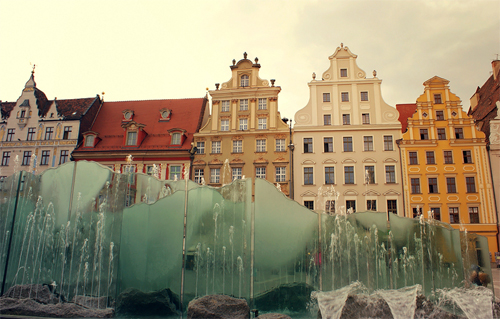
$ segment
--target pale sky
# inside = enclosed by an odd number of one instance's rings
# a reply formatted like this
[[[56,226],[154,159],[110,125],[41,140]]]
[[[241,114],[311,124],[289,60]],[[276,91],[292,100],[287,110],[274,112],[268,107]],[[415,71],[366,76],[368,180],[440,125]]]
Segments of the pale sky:
[[[373,70],[377,70],[377,77],[382,79],[382,95],[387,104],[413,103],[423,91],[423,82],[436,75],[449,80],[451,91],[460,97],[465,110],[469,109],[469,100],[476,88],[484,83],[491,74],[491,63],[500,53],[500,0],[458,1],[426,1],[422,0],[382,1],[341,0],[335,1],[288,0],[220,1],[127,1],[44,1],[0,0],[0,101],[16,101],[30,75],[32,64],[36,64],[35,77],[38,88],[45,92],[49,99],[84,98],[105,92],[105,100],[110,101],[204,97],[207,87],[215,90],[215,84],[230,80],[232,59],[240,60],[246,50],[249,59],[259,58],[261,79],[276,79],[276,85],[282,88],[278,101],[282,117],[291,117],[308,103],[309,97],[308,83],[314,71],[319,77],[329,66],[329,57],[342,42],[358,57],[358,65],[370,78]]]

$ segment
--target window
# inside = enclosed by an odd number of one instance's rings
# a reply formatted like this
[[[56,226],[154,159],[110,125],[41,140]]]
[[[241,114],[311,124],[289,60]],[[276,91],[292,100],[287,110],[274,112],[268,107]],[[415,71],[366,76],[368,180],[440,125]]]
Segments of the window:
[[[85,147],[93,147],[94,145],[95,136],[93,135],[87,135],[85,138]]]
[[[41,156],[41,160],[40,165],[48,165],[49,163],[50,153],[51,152],[47,150],[43,150]]]
[[[341,101],[344,102],[349,102],[349,92],[341,92]]]
[[[67,150],[61,150],[60,154],[60,158],[59,165],[63,164],[67,162],[68,162],[69,156],[69,151]]]
[[[429,129],[420,129],[420,136],[421,140],[427,140],[429,139],[428,130]]]
[[[350,125],[350,114],[343,114],[342,117],[343,121],[343,125]]]
[[[7,166],[9,165],[10,157],[11,152],[10,151],[7,151],[3,152],[3,153],[1,165],[2,166]]]
[[[457,192],[456,187],[456,182],[455,177],[448,177],[446,178],[447,188],[447,193],[455,193]]]
[[[235,153],[242,153],[242,140],[234,140],[233,143],[233,148],[232,152]]]
[[[395,183],[396,183],[395,174],[395,166],[393,165],[392,165],[385,166],[386,183],[390,184]]]
[[[24,151],[23,159],[22,164],[22,166],[28,166],[30,165],[31,157],[31,151]]]
[[[362,124],[370,124],[370,114],[368,113],[363,113],[362,116]]]
[[[393,151],[393,136],[384,136],[384,151]]]
[[[136,145],[137,141],[137,132],[128,132],[127,135],[126,145]],[[173,136],[172,134],[172,140],[171,144],[176,144],[174,138],[175,132]]]
[[[324,140],[324,151],[325,153],[329,152],[333,152],[333,137],[325,137]]]
[[[204,180],[204,169],[195,169],[194,174],[194,180],[196,183],[201,184]]]
[[[364,141],[364,151],[373,151],[373,136],[365,136],[363,137]]]
[[[470,223],[479,223],[479,212],[478,207],[470,207],[468,208],[469,212]]]
[[[368,211],[375,211],[377,210],[376,205],[376,200],[367,200],[366,202],[366,206]]]
[[[343,77],[347,77],[347,69],[340,69],[340,76]]]
[[[356,211],[356,201],[354,200],[346,200],[346,210],[349,214],[352,210],[352,213],[355,213]]]
[[[276,167],[276,182],[285,182],[286,180],[286,167]]]
[[[220,183],[220,168],[213,168],[209,171],[211,172],[210,179],[210,183],[214,183],[216,184]]]
[[[135,176],[132,174],[136,172],[136,166],[134,165],[124,165],[123,167],[122,165],[122,170],[123,174],[128,174],[127,181],[128,184],[134,184],[135,182]],[[126,203],[131,203],[126,205],[131,205],[133,202],[133,195],[130,194],[128,190],[127,189],[127,194]]]
[[[434,103],[437,104],[442,104],[441,94],[434,94]]]
[[[304,201],[304,206],[309,209],[312,210],[314,210],[314,201]]]
[[[180,180],[181,178],[181,166],[179,165],[170,165],[169,168],[169,179],[172,180]]]
[[[247,75],[242,75],[241,77],[240,86],[243,87],[248,87],[249,85],[249,76]]]
[[[266,179],[266,167],[256,167],[256,178]]]
[[[24,118],[26,113],[26,110],[22,110],[21,113],[20,118]]]
[[[364,91],[360,92],[361,97],[361,101],[369,101],[368,97],[368,93],[367,91]]]
[[[323,102],[329,102],[331,101],[330,97],[330,93],[323,93]]]
[[[439,140],[446,140],[446,132],[445,128],[437,128],[438,141]]]
[[[397,200],[387,200],[387,209],[389,213],[396,214],[397,216]]]
[[[258,129],[261,130],[267,129],[267,118],[258,118]]]
[[[45,140],[51,140],[53,137],[53,127],[47,127],[45,133]]]
[[[197,142],[196,147],[197,149],[196,154],[204,154],[205,152],[205,142],[201,141],[202,142]]]
[[[304,138],[303,142],[304,146],[304,153],[312,153],[313,151],[312,138]]]
[[[420,179],[418,178],[411,178],[411,193],[414,194],[419,194],[421,193],[420,188]]]
[[[242,168],[240,167],[236,168],[232,168],[232,180],[241,179],[242,179]]]
[[[221,129],[219,130],[224,131],[229,131],[229,120],[227,119],[222,119],[221,122]]]
[[[472,163],[472,158],[471,151],[470,151],[466,150],[468,151],[463,151],[463,162],[466,163]]]
[[[12,141],[14,137],[15,131],[15,129],[13,128],[9,128],[11,129],[7,129],[6,141]]]
[[[67,140],[71,138],[72,127],[70,126],[66,126],[64,127],[63,138],[65,140]]]
[[[211,152],[215,154],[220,154],[221,152],[221,141],[212,141],[212,143]]]
[[[376,183],[375,182],[375,173],[374,166],[365,166],[365,183],[372,184]]]
[[[35,137],[35,130],[37,129],[33,128],[28,128],[27,139],[27,141],[33,141]]]
[[[267,108],[267,98],[259,98],[258,101],[258,110],[266,110]]]
[[[244,118],[246,119],[239,119],[239,130],[248,130],[248,119]],[[260,120],[259,118],[259,122],[260,124]]]
[[[458,139],[463,139],[464,137],[463,132],[463,128],[455,128],[455,138]]]
[[[343,151],[346,152],[352,152],[353,150],[353,148],[352,137],[343,137]]]
[[[433,219],[438,220],[440,221],[441,219],[441,211],[439,207],[435,207],[437,208],[431,208],[432,216]]]
[[[467,193],[476,193],[475,177],[466,177],[466,187]]]
[[[418,165],[418,159],[417,152],[409,152],[409,164],[412,165]]]
[[[438,187],[437,178],[428,178],[429,193],[438,193]]]
[[[240,102],[240,111],[247,111],[248,109],[248,99],[242,99],[238,102]]]
[[[334,167],[325,167],[325,184],[335,184]]]
[[[415,218],[421,215],[422,213],[422,208],[416,207],[414,207],[412,208],[413,218]]]
[[[156,176],[157,172],[158,174],[157,169],[154,165],[147,165],[146,168],[146,174],[149,176]],[[111,167],[110,167],[111,169],[113,168]]]
[[[354,184],[354,167],[352,166],[345,166],[344,169],[344,176],[345,184]]]
[[[264,139],[258,139],[260,140],[256,140],[256,152],[266,152],[266,140]]]
[[[325,205],[325,212],[327,212],[331,214],[334,214],[335,212],[335,200],[326,200]]]
[[[221,103],[221,112],[229,112],[230,110],[230,101],[228,100],[223,100]]]
[[[439,121],[444,120],[444,112],[441,110],[437,110],[436,113],[436,120],[438,120]]]
[[[460,223],[459,216],[459,208],[457,207],[449,207],[450,224],[456,223]]]
[[[304,167],[304,185],[313,185],[313,168],[311,167]]]
[[[0,191],[3,189],[4,185],[3,185],[7,176],[0,176]]]
[[[434,151],[426,151],[426,163],[429,164],[435,164],[435,160]]]
[[[325,114],[324,117],[324,125],[329,125],[333,124],[331,122],[331,115],[329,114]]]
[[[276,146],[276,151],[281,152],[285,151],[286,150],[285,139],[277,139],[275,140]]]
[[[453,158],[452,151],[444,151],[444,163],[447,164],[453,164]]]

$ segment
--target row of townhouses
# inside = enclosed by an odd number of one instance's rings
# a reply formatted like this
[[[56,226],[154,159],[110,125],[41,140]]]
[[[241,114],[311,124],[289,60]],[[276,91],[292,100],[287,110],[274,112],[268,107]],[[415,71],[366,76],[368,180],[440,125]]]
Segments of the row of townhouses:
[[[278,109],[278,96],[281,90],[274,81],[259,78],[260,65],[258,59],[250,60],[245,52],[242,60],[232,60],[230,80],[218,84],[203,98],[105,102],[99,95],[89,98],[50,101],[36,85],[33,71],[17,102],[1,102],[0,143],[0,177],[6,177],[19,170],[41,172],[69,161],[91,160],[122,173],[135,172],[154,175],[161,179],[181,179],[187,171],[195,182],[217,187],[244,177],[263,178],[277,185],[284,194],[310,209],[341,213],[365,211],[390,212],[401,216],[433,218],[487,237],[492,252],[498,251],[500,184],[500,61],[492,61],[493,75],[471,96],[469,112],[464,112],[461,99],[450,91],[449,81],[436,75],[424,82],[424,92],[412,103],[399,104],[394,107],[384,102],[381,92],[381,82],[374,70],[371,76],[357,66],[357,57],[346,46],[340,45],[328,59],[330,64],[320,77],[313,73],[309,86],[309,102],[295,114],[293,129],[291,119],[282,118]],[[131,154],[133,162],[125,160]],[[130,202],[141,201],[133,197]]]

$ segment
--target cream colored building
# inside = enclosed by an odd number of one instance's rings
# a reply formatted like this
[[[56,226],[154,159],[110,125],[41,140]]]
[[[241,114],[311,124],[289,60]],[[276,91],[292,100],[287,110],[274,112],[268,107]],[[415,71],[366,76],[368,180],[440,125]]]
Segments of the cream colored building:
[[[374,70],[372,78],[367,78],[365,72],[358,67],[356,61],[358,56],[342,45],[329,57],[330,65],[318,80],[313,73],[313,80],[308,83],[310,90],[310,99],[307,105],[295,114],[294,137],[295,148],[294,165],[294,186],[295,200],[309,208],[340,212],[351,211],[366,211],[391,212],[403,216],[401,172],[399,154],[396,142],[401,136],[401,125],[398,120],[398,110],[385,103],[381,95],[381,80],[377,78]]]
[[[290,178],[288,145],[289,141],[289,128],[282,120],[278,111],[278,95],[282,88],[274,86],[274,80],[269,81],[261,79],[259,75],[260,65],[256,57],[253,63],[244,53],[244,58],[237,62],[233,60],[231,67],[231,79],[221,85],[216,84],[216,89],[208,92],[212,98],[212,111],[207,123],[194,137],[197,150],[193,164],[194,174],[194,179],[199,182],[203,179],[208,185],[219,186],[243,177],[262,178],[279,185],[284,193],[288,195]]]
[[[86,130],[90,127],[101,105],[101,100],[98,96],[90,98],[59,100],[48,100],[44,92],[37,88],[34,78],[34,71],[26,83],[21,95],[16,102],[2,102],[2,118],[0,122],[0,177],[10,176],[15,172],[23,170],[38,174],[49,168],[55,167],[70,160],[71,153],[82,138],[81,129]]]

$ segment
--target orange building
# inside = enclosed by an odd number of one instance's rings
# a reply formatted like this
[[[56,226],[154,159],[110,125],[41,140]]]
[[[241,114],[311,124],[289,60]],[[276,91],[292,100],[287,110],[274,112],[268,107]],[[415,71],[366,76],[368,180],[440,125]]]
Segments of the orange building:
[[[406,216],[416,217],[422,214],[428,219],[432,213],[434,218],[450,224],[455,228],[482,235],[488,238],[490,253],[498,251],[497,239],[497,219],[494,203],[494,196],[484,133],[477,129],[472,118],[463,111],[460,99],[450,91],[447,80],[436,76],[424,82],[424,93],[416,101],[416,110],[408,120],[408,128],[399,144],[403,171],[403,185]],[[411,105],[400,105],[397,109],[415,107]]]

